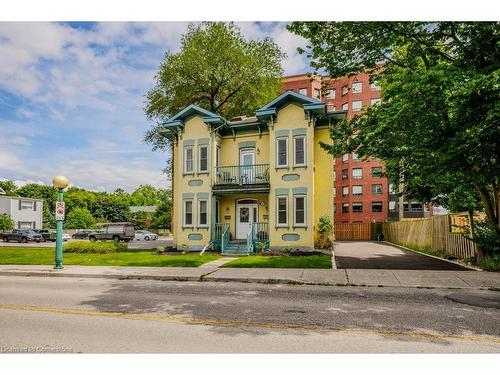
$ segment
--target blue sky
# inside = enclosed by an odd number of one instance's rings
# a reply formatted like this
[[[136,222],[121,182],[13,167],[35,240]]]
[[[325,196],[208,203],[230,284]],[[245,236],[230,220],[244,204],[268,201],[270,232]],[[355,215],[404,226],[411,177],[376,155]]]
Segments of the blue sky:
[[[112,191],[119,187],[132,192],[138,185],[148,183],[158,187],[167,187],[169,183],[162,171],[168,156],[162,152],[152,152],[150,146],[142,142],[144,133],[150,126],[143,113],[144,95],[153,86],[153,78],[166,51],[178,52],[181,34],[186,31],[187,23],[181,22],[127,23],[112,22],[98,23],[24,23],[0,22],[0,145],[0,179],[11,179],[22,185],[28,182],[49,183],[53,175],[65,174],[74,185],[93,190]],[[296,47],[305,45],[305,40],[286,31],[286,23],[238,23],[247,39],[258,39],[271,36],[289,56],[282,64],[286,74],[297,74],[308,70],[308,60],[296,52]]]

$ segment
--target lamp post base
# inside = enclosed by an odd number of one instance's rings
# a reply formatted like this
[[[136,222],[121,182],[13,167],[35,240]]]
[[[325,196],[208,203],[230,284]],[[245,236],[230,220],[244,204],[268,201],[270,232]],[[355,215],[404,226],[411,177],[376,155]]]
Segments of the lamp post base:
[[[54,269],[63,269],[64,267],[62,263],[62,262],[60,263],[56,263],[53,268]]]

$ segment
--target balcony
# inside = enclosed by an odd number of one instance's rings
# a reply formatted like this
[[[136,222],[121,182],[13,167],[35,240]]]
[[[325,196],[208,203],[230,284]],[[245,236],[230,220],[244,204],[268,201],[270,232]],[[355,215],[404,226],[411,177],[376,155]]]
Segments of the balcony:
[[[229,193],[234,192],[234,193],[243,191],[248,193],[257,192],[269,192],[270,185],[269,182],[269,164],[257,164],[253,165],[227,166],[215,167],[215,180],[213,188],[213,192]]]

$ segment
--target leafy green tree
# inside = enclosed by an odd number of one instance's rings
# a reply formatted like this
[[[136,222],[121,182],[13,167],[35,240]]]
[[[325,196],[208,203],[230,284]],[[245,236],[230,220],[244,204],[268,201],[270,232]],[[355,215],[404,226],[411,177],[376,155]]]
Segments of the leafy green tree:
[[[156,205],[159,202],[160,190],[155,188],[148,184],[144,184],[146,185],[141,185],[130,195],[131,205],[140,206]]]
[[[90,228],[94,226],[96,222],[90,211],[86,208],[75,208],[70,211],[66,217],[65,224],[66,228],[77,229],[86,229]]]
[[[171,221],[172,207],[171,192],[164,190],[162,196],[160,203],[158,205],[153,217],[152,223],[151,227],[158,229],[171,229]]]
[[[12,196],[16,195],[17,187],[13,181],[9,180],[1,181],[0,179],[0,188],[4,190],[6,195],[8,196]]]
[[[449,204],[476,207],[479,199],[489,221],[500,236],[499,143],[500,137],[499,116],[500,79],[499,75],[500,61],[500,26],[494,22],[476,22],[472,23],[442,22],[429,23],[421,22],[294,22],[288,29],[310,40],[310,45],[306,49],[312,58],[312,65],[316,68],[326,69],[333,78],[368,71],[382,89],[382,103],[369,108],[351,121],[344,121],[332,130],[333,146],[322,146],[336,156],[354,151],[363,157],[373,156],[384,161],[387,169],[386,175],[398,184],[401,180],[406,194],[425,200],[440,199]],[[460,193],[465,199],[456,200]]]
[[[12,230],[14,227],[14,221],[6,214],[0,214],[0,230],[5,231]]]
[[[200,24],[190,24],[187,33],[182,37],[180,53],[167,52],[156,76],[154,88],[148,92],[145,110],[148,119],[161,121],[177,112],[186,106],[193,103],[228,118],[238,115],[249,114],[276,96],[280,88],[278,80],[284,74],[280,62],[286,56],[275,43],[269,38],[258,41],[246,41],[238,27],[232,23],[214,22],[205,22]],[[154,149],[168,149],[168,141],[158,133],[158,124],[146,133],[146,141],[152,144]]]

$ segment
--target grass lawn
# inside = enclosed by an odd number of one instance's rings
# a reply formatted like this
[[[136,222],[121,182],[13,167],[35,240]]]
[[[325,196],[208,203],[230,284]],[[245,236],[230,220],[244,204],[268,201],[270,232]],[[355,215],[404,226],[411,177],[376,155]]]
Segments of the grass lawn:
[[[331,256],[327,255],[292,256],[270,256],[254,255],[256,256],[241,257],[236,260],[226,264],[222,267],[239,268],[319,268],[326,269],[331,268]]]
[[[204,255],[200,256],[198,253],[182,255],[156,255],[153,251],[147,250],[133,250],[129,251],[106,254],[96,254],[68,253],[63,255],[63,265],[109,266],[142,266],[161,267],[165,266],[174,267],[197,267],[203,264],[221,258],[216,255]],[[0,264],[9,265],[52,265],[54,262],[55,251],[51,248],[19,247],[0,247]]]

